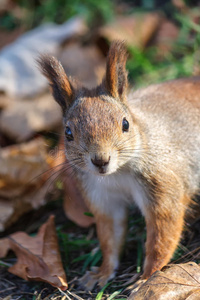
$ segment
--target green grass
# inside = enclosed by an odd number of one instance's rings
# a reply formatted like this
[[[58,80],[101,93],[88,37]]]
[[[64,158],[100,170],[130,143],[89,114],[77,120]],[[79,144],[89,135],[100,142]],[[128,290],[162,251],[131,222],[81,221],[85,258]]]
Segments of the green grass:
[[[132,84],[136,87],[146,86],[153,83],[156,83],[183,77],[188,77],[192,75],[195,67],[199,67],[199,60],[200,38],[200,25],[196,24],[187,16],[175,13],[174,14],[174,22],[179,24],[180,31],[178,37],[172,46],[171,50],[164,55],[154,46],[143,49],[138,49],[133,47],[129,47],[130,58],[127,63],[127,67],[129,72],[129,79]]]
[[[25,1],[27,0],[21,0],[19,3],[21,9],[25,10],[22,20],[21,20],[27,29],[33,28],[43,23],[50,22],[54,22],[60,24],[64,22],[70,18],[76,15],[82,15],[87,21],[90,26],[95,26],[103,24],[107,22],[113,18],[114,14],[114,5],[113,1],[109,0],[103,0],[99,1],[93,0],[73,0],[75,1],[67,0],[43,0],[39,1],[33,0]]]

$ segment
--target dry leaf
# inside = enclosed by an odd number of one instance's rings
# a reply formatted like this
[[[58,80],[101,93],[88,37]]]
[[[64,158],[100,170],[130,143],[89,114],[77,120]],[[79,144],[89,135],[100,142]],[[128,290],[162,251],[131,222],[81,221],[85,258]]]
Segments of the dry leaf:
[[[179,33],[179,29],[173,22],[163,18],[157,31],[155,37],[152,42],[156,47],[159,55],[159,57],[165,57],[172,49],[174,43],[178,37]]]
[[[65,169],[67,169],[66,164],[67,164],[64,152],[63,139],[60,145],[61,149],[47,153],[47,147],[44,139],[38,138],[26,143],[5,147],[0,150],[0,220],[0,231],[4,230],[19,218],[24,213],[32,209],[36,209],[43,205],[48,201],[55,197],[56,192],[54,184],[58,178],[62,180],[65,192],[64,208],[67,216],[76,223],[81,226],[86,227],[94,223],[94,219],[83,214],[89,211],[85,203],[82,192],[81,192],[79,183],[72,178],[70,169],[63,171],[63,164],[65,164]],[[53,195],[48,195],[53,192]]]
[[[129,300],[162,300],[166,299],[175,300],[186,300],[184,299],[196,300],[200,299],[200,268],[197,264],[193,262],[182,264],[170,265],[164,268],[163,271],[157,271],[141,286],[137,292],[133,292],[129,298]]]
[[[54,216],[50,216],[47,222],[42,225],[36,237],[29,237],[26,233],[22,232],[18,232],[13,234],[6,238],[0,240],[0,258],[5,257],[7,253],[10,249],[14,251],[18,259],[15,265],[9,268],[9,272],[18,276],[26,280],[31,280],[42,281],[47,282],[56,287],[58,287],[63,290],[66,290],[68,286],[66,280],[66,276],[62,266],[62,263],[58,245],[54,222]]]
[[[127,44],[133,47],[145,47],[150,40],[157,29],[160,23],[161,19],[160,15],[156,13],[145,13],[143,14],[136,14],[128,16],[122,16],[118,17],[115,21],[105,26],[99,30],[99,37],[112,41],[116,39],[125,40]]]
[[[65,192],[63,206],[64,204],[64,210],[67,217],[74,222],[80,226],[84,227],[88,227],[93,224],[95,223],[94,217],[90,216],[87,216],[87,213],[91,213],[85,202],[83,195],[78,187],[78,182],[73,179],[68,177],[66,173],[65,178],[63,178],[63,185]]]
[[[2,111],[1,115],[0,124],[1,132],[10,138],[18,142],[22,142],[25,141],[31,137],[37,132],[53,130],[61,124],[62,116],[61,112],[56,102],[55,102],[50,94],[46,94],[42,96],[35,99],[11,101],[9,105]]]
[[[38,208],[46,202],[46,194],[49,187],[49,182],[45,182],[50,173],[45,173],[50,167],[49,157],[47,153],[47,148],[45,144],[45,140],[41,138],[38,138],[26,143],[7,147],[0,149],[0,208],[0,231],[2,231],[8,226],[15,221],[25,212],[33,208]]]

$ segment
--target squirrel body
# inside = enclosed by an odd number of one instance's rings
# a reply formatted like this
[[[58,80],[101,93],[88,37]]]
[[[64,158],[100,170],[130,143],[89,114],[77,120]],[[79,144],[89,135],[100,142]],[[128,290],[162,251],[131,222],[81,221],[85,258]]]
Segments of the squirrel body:
[[[87,273],[81,280],[87,289],[92,289],[96,282],[102,286],[113,277],[118,266],[120,253],[124,242],[126,227],[127,212],[129,205],[135,201],[145,218],[147,230],[146,251],[143,278],[145,279],[168,263],[176,248],[180,238],[184,223],[184,217],[194,196],[200,192],[200,78],[181,79],[153,85],[136,91],[132,91],[127,95],[127,73],[125,67],[127,55],[123,43],[116,41],[110,47],[107,62],[106,75],[101,85],[92,90],[81,87],[79,83],[69,80],[62,67],[56,59],[49,56],[42,56],[39,62],[43,73],[49,80],[55,100],[59,103],[63,111],[63,120],[66,138],[65,143],[67,159],[81,185],[88,206],[94,216],[103,257],[102,265]]]

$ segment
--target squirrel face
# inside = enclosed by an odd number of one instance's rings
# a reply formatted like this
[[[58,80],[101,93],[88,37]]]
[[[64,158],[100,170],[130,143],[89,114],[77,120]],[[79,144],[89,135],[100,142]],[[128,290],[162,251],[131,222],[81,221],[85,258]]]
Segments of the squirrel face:
[[[84,96],[76,100],[64,117],[65,133],[66,157],[74,166],[83,170],[91,172],[98,175],[107,175],[112,173],[125,164],[130,158],[129,151],[130,153],[132,148],[134,151],[134,137],[133,139],[134,124],[132,117],[125,105],[106,95],[98,96]]]
[[[80,169],[97,174],[105,175],[113,173],[119,168],[125,165],[131,159],[134,154],[134,149],[138,147],[138,143],[136,129],[136,122],[130,113],[126,104],[127,76],[127,72],[125,67],[127,56],[125,45],[121,42],[117,41],[112,43],[108,55],[107,61],[106,74],[101,84],[96,89],[90,90],[81,86],[77,81],[69,79],[60,63],[53,57],[46,55],[41,57],[38,62],[43,73],[49,81],[55,99],[61,107],[63,111],[64,126],[66,141],[66,157],[76,169]]]

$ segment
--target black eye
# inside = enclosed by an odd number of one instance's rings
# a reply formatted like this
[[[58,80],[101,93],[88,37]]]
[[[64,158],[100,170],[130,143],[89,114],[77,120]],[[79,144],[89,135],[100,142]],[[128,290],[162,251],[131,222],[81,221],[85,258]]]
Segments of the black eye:
[[[65,135],[68,141],[72,141],[74,139],[71,131],[70,127],[66,127],[65,131]]]
[[[129,129],[129,123],[126,119],[125,117],[122,122],[122,128],[123,132],[127,132]]]

